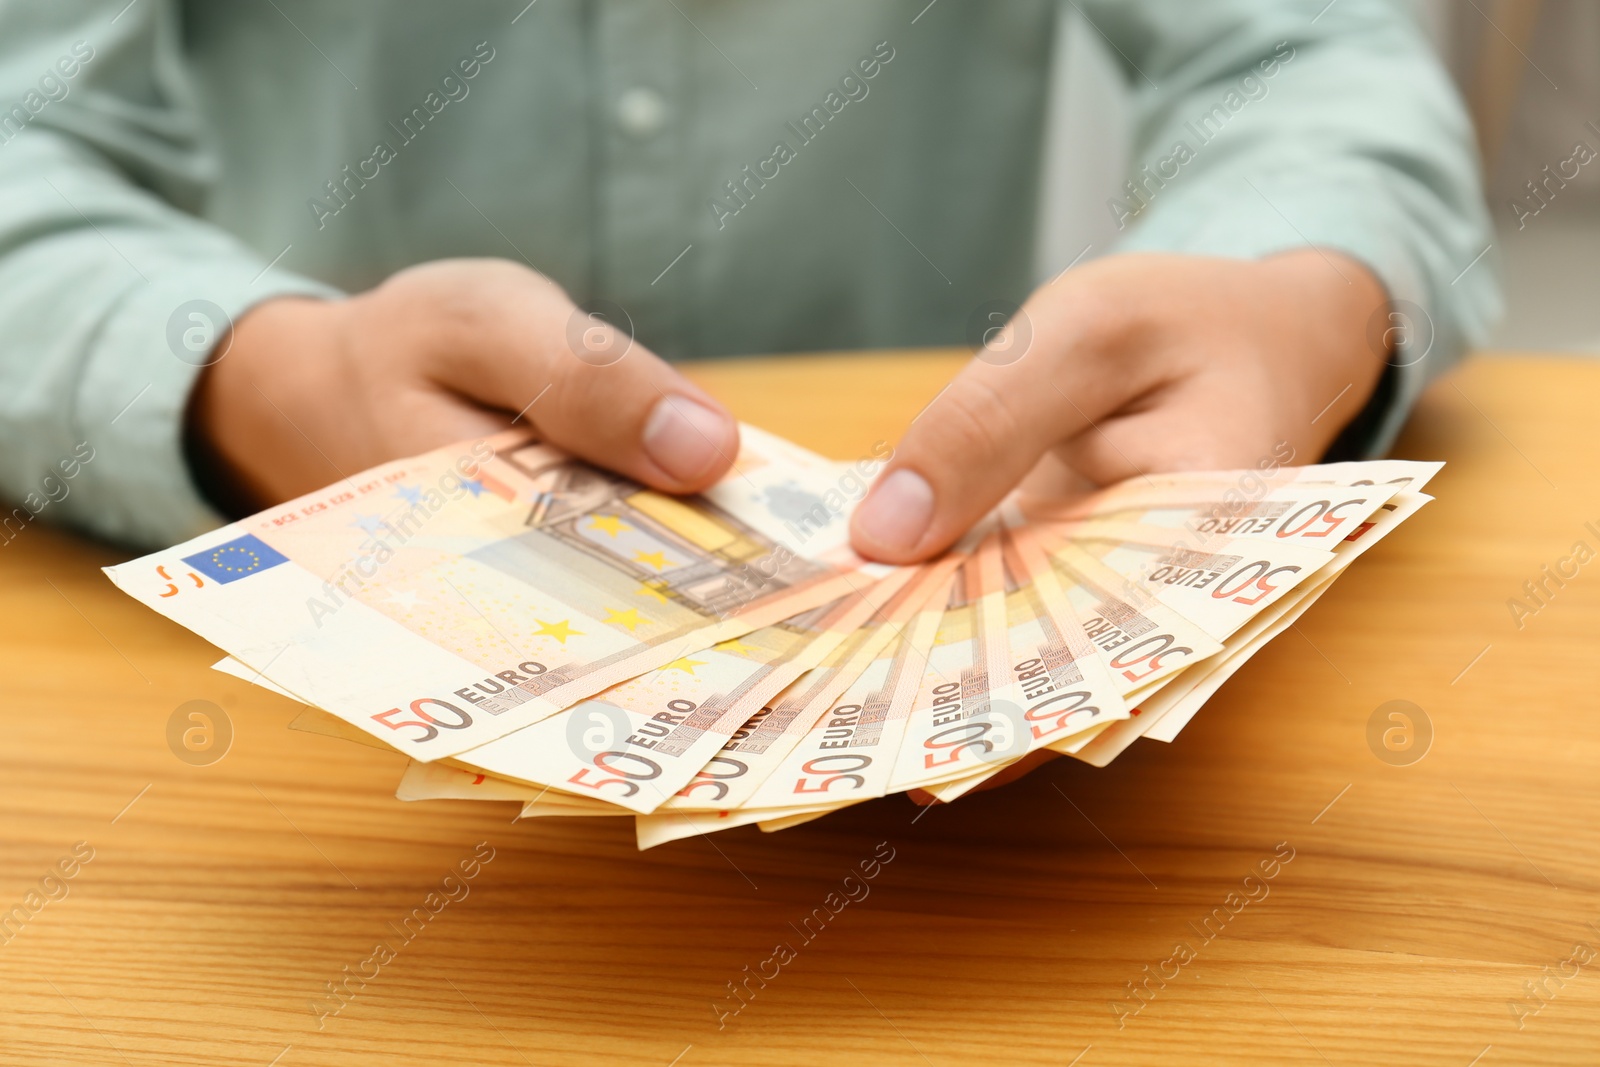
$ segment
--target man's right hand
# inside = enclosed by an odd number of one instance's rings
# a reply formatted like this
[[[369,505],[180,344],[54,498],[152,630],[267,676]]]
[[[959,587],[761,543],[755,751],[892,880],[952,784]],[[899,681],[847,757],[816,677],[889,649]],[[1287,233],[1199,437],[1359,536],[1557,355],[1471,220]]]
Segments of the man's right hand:
[[[262,303],[243,315],[217,349],[223,356],[204,370],[189,400],[188,445],[212,498],[242,514],[309,492],[379,463],[507,429],[518,412],[546,441],[665,492],[684,493],[705,489],[726,473],[738,451],[737,423],[723,407],[641,345],[577,308],[558,285],[530,269],[502,260],[464,259],[431,262],[401,271],[371,290],[336,302],[287,297]]]

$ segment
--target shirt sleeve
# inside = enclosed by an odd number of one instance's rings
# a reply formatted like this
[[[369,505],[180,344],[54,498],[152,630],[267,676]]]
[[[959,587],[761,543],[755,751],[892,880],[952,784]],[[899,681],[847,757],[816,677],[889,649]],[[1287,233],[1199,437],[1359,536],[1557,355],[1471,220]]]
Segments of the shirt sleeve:
[[[9,542],[35,520],[71,523],[113,540],[146,545],[176,543],[221,522],[190,479],[181,443],[184,407],[194,379],[233,320],[261,301],[290,294],[324,297],[338,294],[321,283],[273,267],[265,256],[192,214],[216,177],[216,167],[183,69],[176,7],[166,0],[62,2],[0,5],[0,177],[0,500],[0,543]]]
[[[1372,455],[1387,449],[1426,382],[1458,360],[1467,346],[1482,343],[1501,308],[1473,134],[1455,91],[1403,0],[1083,0],[1082,12],[1113,50],[1133,91],[1137,125],[1130,181],[1106,205],[1124,231],[1118,248],[1254,258],[1303,246],[1337,250],[1367,265],[1387,289],[1391,306],[1376,312],[1366,334],[1375,359],[1386,360],[1383,384],[1340,445]]]

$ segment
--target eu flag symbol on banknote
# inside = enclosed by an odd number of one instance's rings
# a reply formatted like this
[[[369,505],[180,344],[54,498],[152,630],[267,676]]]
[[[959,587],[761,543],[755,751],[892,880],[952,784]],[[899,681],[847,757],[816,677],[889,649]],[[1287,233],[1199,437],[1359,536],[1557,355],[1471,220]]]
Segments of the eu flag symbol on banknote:
[[[253,535],[246,535],[183,559],[197,572],[221,584],[226,584],[286,562],[287,558]]]

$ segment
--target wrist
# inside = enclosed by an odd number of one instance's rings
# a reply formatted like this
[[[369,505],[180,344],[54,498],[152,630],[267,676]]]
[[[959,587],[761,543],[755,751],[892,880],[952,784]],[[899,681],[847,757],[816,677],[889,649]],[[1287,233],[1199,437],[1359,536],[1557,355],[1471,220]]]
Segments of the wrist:
[[[318,395],[321,385],[314,378],[330,361],[330,346],[341,343],[337,322],[341,303],[301,297],[284,297],[263,302],[247,311],[213,347],[214,359],[202,368],[190,392],[183,422],[183,447],[190,474],[203,496],[228,518],[239,518],[265,507],[279,496],[268,473],[275,451],[271,443],[283,433],[285,417],[281,405],[292,398]]]
[[[1360,261],[1333,250],[1302,249],[1265,258],[1259,263],[1272,281],[1267,288],[1268,311],[1284,325],[1285,350],[1274,355],[1289,362],[1298,385],[1300,414],[1304,419],[1311,448],[1308,462],[1322,455],[1342,431],[1361,416],[1374,396],[1387,364],[1387,352],[1375,351],[1369,343],[1369,325],[1374,315],[1382,315],[1389,306],[1388,294],[1379,279]]]

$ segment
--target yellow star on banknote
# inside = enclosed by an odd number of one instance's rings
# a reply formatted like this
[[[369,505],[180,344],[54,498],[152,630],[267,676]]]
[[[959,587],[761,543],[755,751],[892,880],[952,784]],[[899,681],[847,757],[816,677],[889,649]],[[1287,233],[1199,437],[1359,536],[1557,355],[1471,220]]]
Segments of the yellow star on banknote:
[[[636,591],[636,595],[652,597],[664,605],[669,603],[668,597],[658,588],[647,584],[641,584]]]
[[[664,570],[668,564],[664,551],[649,553],[639,550],[634,557],[635,561],[652,567],[659,571]]]
[[[604,621],[608,624],[627,627],[631,633],[640,625],[649,624],[651,620],[640,617],[636,608],[621,610],[606,607],[607,617]]]
[[[618,515],[601,515],[597,514],[592,516],[590,529],[604,532],[615,538],[622,530],[633,529],[622,521]]]
[[[694,675],[694,668],[701,665],[704,665],[705,661],[698,661],[690,659],[686,657],[682,657],[669,663],[659,669],[663,671],[673,669],[677,669],[689,674]]]
[[[755,654],[755,649],[745,644],[738,638],[734,638],[712,646],[715,650],[730,654],[747,655]]]
[[[563,646],[570,636],[582,636],[585,632],[573,630],[570,625],[570,620],[563,620],[553,623],[538,619],[539,628],[536,632],[535,636],[544,635],[556,638]]]

